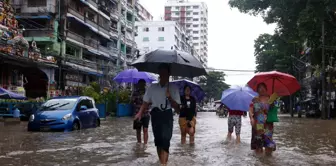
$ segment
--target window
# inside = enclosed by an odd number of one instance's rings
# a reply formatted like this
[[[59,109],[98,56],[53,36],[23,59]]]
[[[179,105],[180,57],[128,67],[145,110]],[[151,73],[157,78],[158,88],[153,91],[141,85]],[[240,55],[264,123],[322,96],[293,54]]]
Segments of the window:
[[[179,15],[181,13],[179,12],[175,12],[175,15]]]
[[[47,0],[26,0],[28,1],[27,4],[28,7],[43,7],[47,6]]]
[[[149,32],[149,28],[148,27],[144,27],[146,28],[143,28],[144,33],[145,32]]]
[[[188,28],[192,25],[189,24],[187,24],[186,27]]]
[[[188,9],[189,9],[192,7],[190,6],[185,7]]]
[[[200,32],[198,31],[193,31],[193,34],[198,34]]]
[[[198,24],[194,24],[193,27],[199,27],[199,25]]]
[[[179,10],[179,6],[176,6],[175,9]]]
[[[198,12],[194,12],[193,15],[198,15],[199,13]]]
[[[200,7],[198,6],[193,6],[193,9],[198,9]]]
[[[191,13],[192,12],[187,12],[186,15],[190,15]]]
[[[199,21],[199,19],[198,18],[194,18],[193,21]]]
[[[164,27],[160,27],[159,26],[158,31],[164,32]]]
[[[198,37],[193,37],[193,40],[198,40],[200,38]]]
[[[149,40],[149,37],[143,37],[143,41],[146,42],[150,41]]]
[[[158,41],[164,41],[164,37],[158,37]]]

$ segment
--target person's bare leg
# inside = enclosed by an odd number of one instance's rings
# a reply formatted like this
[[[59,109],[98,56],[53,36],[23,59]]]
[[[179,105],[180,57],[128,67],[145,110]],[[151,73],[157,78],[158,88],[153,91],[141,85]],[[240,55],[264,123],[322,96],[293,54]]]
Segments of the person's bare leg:
[[[271,156],[273,151],[271,148],[265,148],[265,153],[267,156]]]
[[[262,154],[263,152],[263,148],[258,148],[255,150],[256,154]]]
[[[183,127],[179,128],[181,129],[181,144],[185,144],[186,142],[186,129]]]
[[[232,132],[228,132],[227,136],[227,140],[231,141],[232,139]]]
[[[144,142],[145,145],[147,145],[148,141],[148,128],[143,128]]]
[[[160,164],[163,164],[162,155],[162,153],[161,148],[157,147],[157,153],[159,158]]]
[[[189,137],[190,135],[189,142],[190,144],[194,144],[194,141],[195,137],[194,139],[195,130],[192,126],[190,129],[189,127]]]
[[[136,132],[137,142],[140,143],[141,143],[141,129],[137,129]]]
[[[236,134],[236,144],[240,144],[241,143],[240,139],[240,135],[238,134]]]
[[[161,153],[162,160],[162,164],[167,165],[168,161],[169,153],[166,151],[162,150]]]

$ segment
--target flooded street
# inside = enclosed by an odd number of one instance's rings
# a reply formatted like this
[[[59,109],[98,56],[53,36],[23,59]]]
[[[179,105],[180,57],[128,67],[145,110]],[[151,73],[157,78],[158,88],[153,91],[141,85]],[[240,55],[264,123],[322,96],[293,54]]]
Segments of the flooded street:
[[[220,165],[277,165],[281,166],[286,165],[336,165],[336,120],[326,121],[304,118],[300,119],[296,118],[282,117],[280,122],[276,124],[274,140],[277,142],[277,150],[272,157],[266,157],[256,156],[250,149],[250,127],[248,118],[243,118],[242,137],[242,144],[238,146],[231,143],[223,143],[227,133],[227,118],[219,118],[213,113],[199,113],[196,128],[196,146],[191,146],[187,145],[183,146],[180,143],[180,133],[177,120],[175,120],[174,133],[172,140],[171,153],[169,160],[169,165],[181,165],[185,166],[190,165],[207,165],[211,166]],[[133,166],[139,166],[158,165],[158,160],[153,142],[153,138],[150,127],[150,133],[149,144],[146,150],[136,145],[135,131],[132,128],[132,118],[115,118],[104,122],[100,128],[84,130],[83,131],[66,133],[32,133],[26,132],[26,126],[23,122],[20,126],[5,126],[1,122],[0,131],[0,160],[1,166],[9,165],[18,166],[24,165],[31,166],[49,166],[53,165],[68,166],[80,165],[87,166],[120,165]]]

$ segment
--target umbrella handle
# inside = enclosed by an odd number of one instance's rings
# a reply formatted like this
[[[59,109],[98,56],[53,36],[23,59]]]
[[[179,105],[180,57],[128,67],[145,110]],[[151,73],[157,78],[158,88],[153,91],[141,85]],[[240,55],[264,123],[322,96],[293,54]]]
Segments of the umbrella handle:
[[[167,98],[165,102],[165,106],[164,108],[162,103],[160,106],[162,110],[166,110],[168,106]]]

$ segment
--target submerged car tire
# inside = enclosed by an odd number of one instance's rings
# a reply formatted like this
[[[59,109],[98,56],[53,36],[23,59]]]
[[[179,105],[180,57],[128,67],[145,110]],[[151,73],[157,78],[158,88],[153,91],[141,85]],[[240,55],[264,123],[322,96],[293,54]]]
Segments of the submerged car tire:
[[[80,125],[78,121],[75,121],[72,126],[72,130],[75,131],[76,130],[80,130]]]
[[[96,127],[100,127],[100,120],[99,117],[96,121]]]

